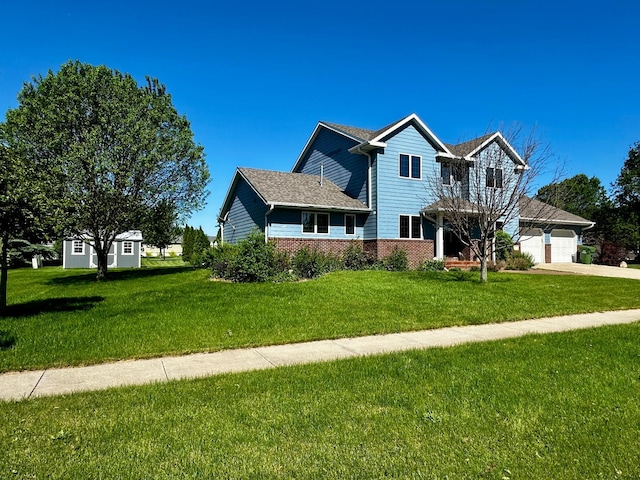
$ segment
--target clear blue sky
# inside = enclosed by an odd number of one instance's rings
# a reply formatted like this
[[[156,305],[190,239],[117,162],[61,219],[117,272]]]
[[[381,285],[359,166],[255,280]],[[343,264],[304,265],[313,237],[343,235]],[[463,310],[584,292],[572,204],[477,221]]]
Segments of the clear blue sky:
[[[319,119],[376,130],[415,111],[443,142],[456,143],[484,133],[490,125],[517,122],[530,130],[535,124],[560,160],[566,162],[566,176],[582,173],[600,178],[606,188],[615,180],[632,144],[640,139],[640,3],[634,0],[601,2],[581,1],[377,1],[272,1],[212,2],[187,0],[154,2],[73,0],[1,1],[2,42],[0,48],[0,115],[17,105],[16,95],[24,82],[71,59],[108,67],[132,74],[141,83],[147,74],[165,83],[179,112],[189,117],[197,142],[204,146],[212,177],[207,207],[194,215],[189,223],[215,235],[218,210],[237,165],[289,171]]]

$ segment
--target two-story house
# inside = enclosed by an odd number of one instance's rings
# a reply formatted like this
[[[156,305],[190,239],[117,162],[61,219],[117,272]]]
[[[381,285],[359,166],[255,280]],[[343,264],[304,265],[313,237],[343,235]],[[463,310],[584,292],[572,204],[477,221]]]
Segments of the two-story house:
[[[377,258],[384,258],[397,246],[406,251],[411,265],[416,265],[427,259],[464,256],[461,245],[447,227],[447,219],[434,208],[433,182],[463,184],[451,167],[457,161],[472,163],[494,149],[500,149],[511,165],[486,168],[486,185],[495,188],[509,188],[506,173],[526,169],[525,163],[499,132],[457,145],[446,144],[436,137],[417,115],[413,114],[376,131],[324,122],[318,123],[290,172],[240,168],[236,170],[219,215],[222,242],[236,243],[255,228],[263,229],[266,240],[277,242],[278,248],[293,252],[304,246],[340,253],[355,241]],[[521,248],[532,254],[537,262],[574,261],[583,229],[592,227],[593,222],[554,208],[538,225],[532,213],[536,204],[522,203],[522,212],[516,211],[516,220],[501,227],[513,235],[522,233]],[[563,247],[554,250],[554,242]]]

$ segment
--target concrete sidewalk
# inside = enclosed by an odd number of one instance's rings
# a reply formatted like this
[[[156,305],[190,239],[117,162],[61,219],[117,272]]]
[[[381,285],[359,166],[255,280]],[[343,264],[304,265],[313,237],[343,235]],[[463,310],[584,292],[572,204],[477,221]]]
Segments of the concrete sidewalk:
[[[128,385],[135,385],[180,379],[204,377],[225,373],[264,369],[282,366],[327,361],[337,359],[402,351],[412,349],[421,349],[517,337],[525,335],[557,332],[640,321],[640,309],[564,316],[504,323],[454,327],[431,330],[309,342],[303,343],[223,351],[219,352],[142,360],[134,360],[83,367],[63,368],[0,374],[0,399],[5,401],[64,394],[81,391],[98,390]]]

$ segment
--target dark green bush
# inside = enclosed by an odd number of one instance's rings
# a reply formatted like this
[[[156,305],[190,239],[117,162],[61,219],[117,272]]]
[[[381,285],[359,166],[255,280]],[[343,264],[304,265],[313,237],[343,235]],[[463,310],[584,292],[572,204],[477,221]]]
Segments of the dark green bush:
[[[297,251],[292,258],[291,263],[293,271],[299,278],[311,279],[316,278],[328,271],[328,262],[325,254],[323,254],[316,249],[311,249],[305,246]]]
[[[401,249],[396,245],[393,249],[389,256],[385,257],[382,262],[385,269],[389,271],[404,271],[408,269],[408,259],[407,254],[405,250]]]
[[[375,260],[369,254],[364,251],[360,245],[354,242],[349,245],[343,254],[342,261],[344,270],[363,270],[370,269],[375,264]]]
[[[510,270],[528,270],[534,266],[535,262],[533,258],[530,254],[517,251],[514,250],[509,257],[506,262],[505,269]]]
[[[238,243],[237,248],[237,252],[231,261],[229,266],[228,279],[238,282],[263,282],[271,280],[273,277],[282,272],[281,268],[282,256],[277,254],[274,243],[269,242],[265,242],[264,233],[258,229],[254,229],[247,237]]]
[[[214,277],[222,278],[226,279],[230,278],[230,268],[237,254],[237,246],[232,244],[227,243],[214,247],[212,247],[205,251],[203,258],[204,263],[211,269]]]
[[[514,244],[510,235],[502,230],[497,230],[495,238],[495,248],[496,260],[507,260],[512,254],[514,250],[513,249]]]
[[[443,271],[445,268],[445,260],[433,260],[425,260],[418,268],[419,271],[429,272],[438,271]]]

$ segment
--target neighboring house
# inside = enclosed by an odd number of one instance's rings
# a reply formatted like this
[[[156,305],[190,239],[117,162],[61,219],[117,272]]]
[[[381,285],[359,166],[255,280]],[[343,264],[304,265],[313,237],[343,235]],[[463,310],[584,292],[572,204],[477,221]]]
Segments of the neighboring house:
[[[500,133],[491,134],[457,145],[445,144],[436,137],[417,115],[413,114],[376,131],[324,122],[318,123],[289,173],[240,167],[236,170],[219,215],[221,242],[238,243],[254,228],[264,231],[265,239],[275,242],[280,249],[293,252],[304,246],[327,252],[341,253],[354,241],[378,259],[388,256],[396,246],[406,251],[410,264],[414,266],[427,259],[464,256],[460,243],[447,227],[447,222],[428,190],[429,182],[437,181],[446,184],[456,181],[450,167],[450,161],[463,159],[473,165],[489,149],[501,149],[513,162],[514,170],[526,167],[519,155]],[[528,218],[526,204],[518,220],[501,227],[513,236],[526,229],[522,250],[533,252],[536,261],[573,261],[584,229],[594,226],[592,222],[556,209],[539,224]],[[490,179],[492,188],[508,188],[502,182],[502,170],[492,168]]]
[[[142,253],[147,257],[160,257],[164,252],[164,256],[182,256],[182,236],[178,236],[162,251],[155,246],[144,244],[142,246]]]
[[[141,268],[142,236],[140,231],[136,230],[132,230],[118,235],[113,243],[108,255],[108,268]],[[98,263],[96,254],[94,249],[91,245],[91,237],[87,236],[79,236],[77,237],[65,239],[63,245],[63,268],[97,268]]]

